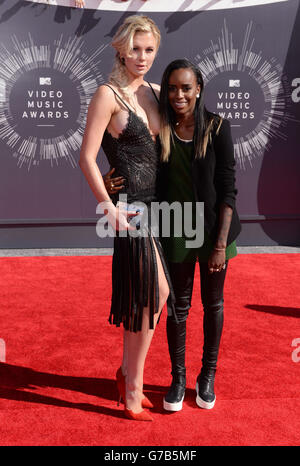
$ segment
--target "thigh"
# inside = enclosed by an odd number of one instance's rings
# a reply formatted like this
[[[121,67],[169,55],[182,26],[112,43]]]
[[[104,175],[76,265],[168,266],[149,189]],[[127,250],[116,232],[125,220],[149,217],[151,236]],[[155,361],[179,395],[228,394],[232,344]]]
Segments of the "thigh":
[[[165,303],[169,295],[170,290],[168,282],[165,273],[161,258],[155,241],[152,240],[154,251],[157,270],[157,284],[159,296],[159,309],[161,310]]]
[[[208,263],[200,263],[200,274],[201,292],[201,296],[202,302],[204,306],[217,304],[223,300],[223,294],[225,279],[227,271],[228,265],[228,261],[226,261],[226,267],[219,272],[209,273]]]
[[[193,288],[195,267],[195,263],[179,263],[169,262],[170,277],[174,289],[175,297],[178,298],[182,296],[189,296],[191,300]]]
[[[179,321],[185,320],[187,317],[189,308],[191,307],[191,303],[193,288],[194,281],[195,263],[169,263],[170,276],[174,292],[175,298],[175,304],[176,314]]]

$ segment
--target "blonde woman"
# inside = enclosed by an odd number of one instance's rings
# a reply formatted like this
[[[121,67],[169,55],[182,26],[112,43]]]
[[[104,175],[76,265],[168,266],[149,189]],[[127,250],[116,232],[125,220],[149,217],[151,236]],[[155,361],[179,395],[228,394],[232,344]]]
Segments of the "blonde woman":
[[[159,241],[149,234],[135,237],[120,235],[120,230],[130,230],[129,219],[124,216],[117,205],[117,194],[112,195],[113,203],[109,196],[96,162],[98,152],[102,145],[111,166],[115,168],[115,175],[127,179],[119,194],[126,194],[129,203],[141,201],[147,205],[156,200],[156,190],[157,174],[160,156],[157,142],[160,126],[157,94],[160,88],[145,81],[145,76],[153,64],[160,42],[160,33],[154,22],[148,17],[135,15],[126,18],[113,39],[112,44],[116,51],[115,62],[107,84],[100,86],[90,103],[80,157],[80,166],[98,202],[106,202],[107,213],[111,223],[116,225],[112,271],[112,300],[109,321],[117,326],[124,325],[122,365],[117,372],[117,384],[120,396],[125,404],[124,415],[130,419],[152,421],[152,416],[142,408],[153,406],[143,393],[143,374],[145,360],[160,313],[167,299],[172,306],[172,293],[168,272]]]

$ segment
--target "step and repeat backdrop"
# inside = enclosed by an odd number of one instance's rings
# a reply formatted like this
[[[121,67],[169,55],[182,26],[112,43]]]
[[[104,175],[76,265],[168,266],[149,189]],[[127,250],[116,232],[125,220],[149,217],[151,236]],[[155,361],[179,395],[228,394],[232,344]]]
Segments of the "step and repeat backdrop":
[[[206,107],[231,121],[237,170],[238,208],[244,228],[239,239],[239,245],[300,245],[300,181],[299,177],[300,91],[300,4],[299,0],[281,1],[259,1],[141,0],[85,0],[85,9],[75,8],[75,0],[24,1],[1,0],[0,8],[0,248],[53,247],[108,247],[112,240],[98,238],[96,234],[96,202],[78,166],[79,155],[89,102],[98,86],[105,82],[112,66],[114,51],[110,45],[113,35],[126,16],[136,13],[149,15],[158,25],[162,34],[162,44],[155,62],[148,76],[149,80],[159,83],[165,67],[173,59],[185,57],[197,64],[204,76]],[[103,174],[109,169],[106,158],[101,149],[98,163]]]

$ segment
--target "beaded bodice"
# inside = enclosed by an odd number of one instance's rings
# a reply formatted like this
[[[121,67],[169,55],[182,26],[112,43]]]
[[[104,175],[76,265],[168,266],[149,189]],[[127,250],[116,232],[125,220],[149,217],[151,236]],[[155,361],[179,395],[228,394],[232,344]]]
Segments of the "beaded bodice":
[[[102,141],[102,147],[108,159],[110,166],[115,168],[114,177],[121,176],[125,178],[124,187],[118,194],[112,196],[113,201],[116,202],[120,194],[127,194],[128,202],[131,202],[139,200],[146,203],[156,200],[156,188],[159,159],[159,143],[158,138],[154,142],[145,122],[128,107],[127,108],[129,113],[127,124],[117,139],[105,130]]]

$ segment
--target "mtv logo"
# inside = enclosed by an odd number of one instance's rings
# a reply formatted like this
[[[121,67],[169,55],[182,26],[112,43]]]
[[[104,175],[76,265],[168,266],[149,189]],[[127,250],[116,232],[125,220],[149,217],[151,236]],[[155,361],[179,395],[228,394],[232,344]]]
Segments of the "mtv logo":
[[[40,77],[39,80],[39,84],[42,85],[51,85],[51,77]]]
[[[229,82],[229,87],[240,87],[240,81],[239,79],[235,80],[234,79],[230,79]]]

